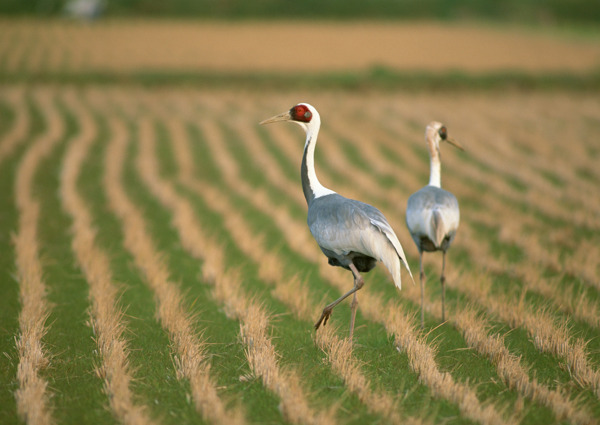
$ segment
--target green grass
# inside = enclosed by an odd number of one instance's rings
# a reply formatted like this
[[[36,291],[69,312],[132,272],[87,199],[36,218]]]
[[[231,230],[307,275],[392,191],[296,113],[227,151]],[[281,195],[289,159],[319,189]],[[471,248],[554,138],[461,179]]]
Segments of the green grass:
[[[145,96],[125,98],[133,109],[111,111],[126,123],[129,143],[123,181],[128,198],[143,212],[148,232],[163,257],[172,279],[185,295],[184,308],[193,315],[197,332],[206,343],[213,374],[222,397],[231,405],[242,405],[249,423],[285,423],[279,409],[279,399],[257,379],[239,379],[250,372],[236,319],[228,316],[202,277],[203,262],[184,250],[176,229],[171,225],[172,213],[156,199],[139,175],[135,161],[140,135],[136,119],[124,113],[140,109],[139,119],[150,119],[156,136],[160,178],[166,179],[183,199],[192,204],[203,230],[224,247],[226,269],[240,269],[240,288],[270,314],[269,334],[279,355],[279,365],[296,371],[313,407],[321,410],[339,404],[337,416],[341,423],[386,423],[382,417],[372,413],[348,390],[326,361],[326,355],[315,344],[312,323],[298,318],[272,294],[272,284],[259,279],[258,265],[245,256],[226,227],[223,217],[213,211],[208,201],[177,180],[177,165],[167,124],[153,116],[144,101],[162,102],[161,92],[148,88]],[[59,193],[59,175],[66,150],[80,129],[74,114],[62,99],[62,86],[53,88],[56,107],[66,129],[57,147],[43,161],[35,177],[35,196],[41,202],[40,239],[45,274],[52,306],[48,335],[44,340],[52,356],[51,366],[42,372],[50,383],[55,418],[61,423],[115,423],[95,368],[101,362],[88,322],[88,284],[78,268],[71,248],[70,217],[65,213]],[[189,383],[175,379],[174,350],[157,317],[155,297],[124,244],[122,224],[110,209],[103,184],[105,153],[113,135],[104,112],[92,113],[97,130],[92,148],[85,160],[77,188],[93,215],[98,246],[109,254],[115,281],[122,290],[118,303],[125,311],[134,393],[138,403],[148,406],[150,414],[166,424],[203,422],[189,399]],[[456,404],[437,398],[411,368],[406,351],[398,350],[382,324],[372,322],[358,311],[353,354],[374,389],[391,394],[405,413],[431,419],[433,423],[467,424],[474,423],[462,416]],[[330,301],[341,294],[318,274],[317,266],[293,251],[270,215],[263,213],[225,181],[200,126],[192,120],[183,124],[190,141],[197,179],[207,182],[222,192],[256,237],[264,237],[265,246],[277,253],[287,279],[298,274],[305,281],[314,300]],[[10,238],[18,223],[13,191],[15,170],[27,149],[22,145],[0,167],[0,191],[4,205],[0,210],[0,271],[4,290],[0,305],[0,422],[17,423],[15,400],[17,358],[13,337],[18,333],[18,286],[14,281],[14,253]],[[512,411],[521,397],[503,384],[492,362],[468,346],[460,332],[450,323],[439,326],[439,319],[427,313],[422,340],[437,350],[436,361],[440,370],[449,372],[456,381],[468,384],[482,400]],[[458,271],[459,280],[469,276],[489,276],[493,295],[507,296],[516,303],[525,284],[509,267],[530,261],[520,246],[500,240],[501,224],[490,226],[488,221],[477,219],[478,214],[493,213],[476,197],[460,200],[461,208],[469,212],[464,223],[493,256],[507,263],[506,272],[492,272],[458,242],[448,253],[448,267]],[[474,306],[491,325],[490,335],[502,335],[508,348],[530,371],[530,376],[550,387],[564,386],[595,415],[600,418],[600,403],[590,390],[577,384],[559,357],[539,352],[525,328],[512,328],[478,306]],[[216,128],[223,137],[222,143],[240,169],[241,177],[251,187],[264,189],[273,202],[286,208],[294,219],[304,223],[306,209],[293,201],[291,194],[273,186],[226,117],[216,117]],[[543,306],[556,321],[568,320],[570,337],[587,341],[588,359],[595,369],[600,368],[600,331],[556,309],[548,298],[529,291],[523,300],[532,311]],[[380,266],[364,277],[369,291],[399,305],[418,329],[420,306],[399,294],[384,268]],[[548,244],[544,229],[565,228],[570,223],[551,217],[541,208],[527,202],[518,189],[514,198],[501,199],[514,209],[514,219],[532,214],[537,223],[527,233]],[[345,163],[368,172],[375,184],[394,190],[402,185],[401,177],[379,173],[375,164],[366,163],[357,148],[348,141],[333,137],[328,142],[339,143]],[[579,277],[560,273],[544,264],[536,266],[541,277],[551,279],[560,289],[586,293],[587,299],[599,301],[600,292]],[[270,137],[267,128],[257,128],[257,136],[284,176],[297,182],[299,192],[299,161],[290,161]],[[439,272],[442,254],[428,254],[426,266],[428,299],[440,300]],[[522,424],[557,423],[550,409],[525,399]],[[413,148],[420,164],[405,164],[397,151],[378,147],[390,160],[414,171],[421,180],[427,180],[427,158],[424,149]],[[317,150],[317,162],[322,180],[342,192],[349,179],[331,170],[323,151]],[[34,99],[28,101],[33,123],[26,140],[27,146],[45,130],[44,113]],[[338,337],[346,337],[350,311],[348,302],[337,307],[328,326],[338,326]],[[460,287],[447,289],[448,312],[472,305],[468,295]],[[361,199],[397,213],[396,221],[402,216],[403,207],[365,192]],[[6,134],[15,116],[0,95],[0,136]],[[399,230],[414,273],[419,262],[405,228]],[[190,93],[181,89],[181,97],[191,104],[206,94],[201,91]],[[487,168],[474,157],[460,157],[464,167]],[[483,182],[469,181],[467,186],[476,193],[487,189]],[[598,240],[580,229],[571,229],[577,239]],[[240,118],[249,111],[243,107],[229,105]],[[109,86],[105,94],[110,98],[116,88],[127,90],[126,86]],[[505,172],[493,171],[492,178],[509,179]],[[294,127],[297,143],[303,144],[303,134]],[[353,285],[350,273],[344,275],[348,289]],[[562,256],[567,256],[570,246],[559,247]],[[403,285],[412,285],[403,273]],[[526,177],[519,177],[518,183],[526,184]],[[384,129],[397,138],[393,129]],[[557,192],[567,188],[557,184]]]
[[[0,223],[1,227],[0,236],[0,285],[4,294],[0,299],[0,380],[1,384],[0,389],[0,422],[8,424],[17,422],[14,398],[14,392],[18,387],[15,379],[18,361],[18,355],[15,345],[15,338],[18,334],[19,325],[18,316],[20,310],[19,289],[17,282],[15,260],[13,249],[12,237],[17,227],[18,213],[12,200],[14,196],[15,173],[19,163],[14,158],[20,158],[26,148],[23,146],[18,149],[0,165],[0,192],[6,196],[0,209]],[[31,129],[26,137],[28,141],[34,138],[41,130],[41,124],[37,110],[31,102],[27,102],[27,108],[39,118],[33,121]],[[11,122],[9,116],[13,115],[3,110],[3,116],[8,118],[3,123],[8,126]]]
[[[473,73],[457,70],[442,72],[433,72],[425,70],[409,71],[400,71],[381,66],[375,66],[365,71],[322,72],[297,74],[291,73],[248,72],[238,73],[234,72],[186,71],[142,71],[126,73],[112,72],[45,72],[21,71],[17,73],[0,72],[0,84],[30,83],[87,85],[91,84],[114,85],[135,85],[145,87],[168,87],[177,86],[184,87],[256,89],[284,91],[292,91],[306,89],[320,89],[354,91],[380,91],[399,90],[411,92],[430,90],[449,92],[469,90],[474,91],[556,91],[595,92],[600,90],[600,69],[585,73],[553,72],[534,73],[516,70]]]
[[[65,133],[61,137],[60,143],[42,163],[35,177],[36,181],[33,194],[39,200],[41,215],[38,230],[40,245],[40,255],[44,266],[44,277],[48,291],[47,299],[52,306],[47,322],[48,332],[44,339],[47,348],[51,356],[51,366],[43,373],[57,393],[52,402],[56,409],[55,417],[62,422],[81,423],[92,421],[99,423],[112,423],[109,412],[105,409],[101,382],[95,372],[95,347],[92,330],[86,324],[88,317],[87,312],[89,307],[87,283],[75,265],[75,260],[71,252],[70,237],[65,230],[70,228],[71,222],[62,210],[57,196],[59,189],[60,158],[64,155],[65,143],[76,133],[75,124],[71,116],[65,114],[63,104],[55,104],[65,124]],[[74,387],[79,389],[75,394],[71,393]]]

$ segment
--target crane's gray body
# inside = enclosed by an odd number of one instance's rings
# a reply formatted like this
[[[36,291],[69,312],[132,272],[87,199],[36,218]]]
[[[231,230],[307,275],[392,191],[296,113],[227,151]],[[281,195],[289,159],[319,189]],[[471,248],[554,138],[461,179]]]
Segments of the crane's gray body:
[[[378,209],[359,201],[348,199],[338,194],[331,194],[314,199],[309,206],[307,221],[310,230],[322,251],[328,258],[331,265],[340,266],[349,270],[349,265],[352,261],[360,272],[368,272],[375,266],[379,256],[371,250],[374,238],[385,238],[385,232],[392,232],[382,213]],[[382,242],[390,244],[389,240]]]
[[[453,194],[439,187],[428,185],[411,195],[408,200],[406,212],[406,222],[411,235],[420,252],[446,251],[450,246],[456,234],[458,228],[460,216],[458,201]]]
[[[311,233],[322,251],[327,257],[330,265],[339,266],[349,270],[352,262],[360,272],[367,272],[374,268],[378,260],[382,261],[390,272],[396,286],[401,289],[401,275],[400,266],[401,262],[406,265],[405,255],[398,239],[385,217],[377,208],[362,202],[346,198],[334,192],[317,197],[313,196],[307,196],[308,209],[307,222]],[[304,192],[313,194],[309,189]]]

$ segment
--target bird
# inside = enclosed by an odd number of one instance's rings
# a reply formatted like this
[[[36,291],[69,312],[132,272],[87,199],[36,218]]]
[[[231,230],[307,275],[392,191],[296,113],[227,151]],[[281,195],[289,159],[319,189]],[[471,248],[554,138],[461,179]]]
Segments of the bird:
[[[406,224],[419,252],[421,295],[421,327],[424,327],[424,291],[425,277],[423,267],[423,252],[429,252],[442,251],[443,257],[440,281],[442,289],[442,322],[445,321],[445,274],[446,253],[454,239],[459,225],[460,217],[459,205],[457,199],[452,193],[441,188],[441,173],[440,146],[441,142],[447,142],[461,150],[465,150],[461,144],[449,137],[446,126],[439,122],[433,121],[426,126],[425,136],[430,158],[430,175],[429,184],[412,194],[407,201],[406,214]]]
[[[375,207],[359,201],[347,198],[324,186],[320,182],[315,171],[314,154],[321,122],[320,116],[316,108],[307,103],[299,103],[288,111],[259,122],[263,125],[283,121],[296,123],[305,130],[306,137],[301,166],[301,184],[308,207],[307,223],[311,233],[323,253],[328,259],[328,265],[341,267],[352,272],[354,281],[353,288],[326,306],[314,326],[315,330],[326,325],[335,307],[343,300],[352,295],[349,339],[352,343],[356,313],[358,304],[357,293],[364,285],[364,280],[361,274],[371,271],[379,261],[383,262],[389,271],[397,288],[401,290],[401,262],[412,277],[401,243],[383,214]]]

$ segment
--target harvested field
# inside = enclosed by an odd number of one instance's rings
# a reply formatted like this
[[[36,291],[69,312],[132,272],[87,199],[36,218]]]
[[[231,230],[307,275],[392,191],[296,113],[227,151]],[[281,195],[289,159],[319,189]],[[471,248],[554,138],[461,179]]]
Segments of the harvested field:
[[[593,140],[600,123],[600,101],[593,95],[558,93],[454,94],[450,97],[429,94],[253,93],[170,89],[25,87],[13,85],[0,93],[4,234],[28,235],[29,255],[17,238],[1,240],[6,266],[2,276],[9,288],[2,302],[2,423],[16,423],[20,417],[31,423],[148,423],[232,422],[359,423],[378,421],[388,423],[554,423],[593,424],[600,418],[599,291],[600,198],[594,195],[600,178],[596,165],[600,152]],[[461,202],[462,222],[448,263],[447,323],[440,325],[439,255],[427,255],[426,330],[418,329],[419,289],[407,280],[398,293],[383,266],[366,276],[366,286],[360,293],[354,348],[347,346],[348,304],[337,308],[329,325],[315,334],[312,325],[324,303],[352,285],[349,273],[329,267],[308,233],[298,174],[304,135],[292,125],[258,127],[257,122],[303,99],[318,106],[324,122],[316,159],[321,180],[341,193],[379,206],[397,231],[414,272],[419,258],[403,222],[407,196],[426,182],[429,168],[422,131],[430,119],[442,120],[467,151],[443,150],[443,186],[453,191]],[[22,365],[37,355],[31,378],[23,378]],[[30,298],[42,307],[20,307]],[[33,344],[38,354],[22,349]]]

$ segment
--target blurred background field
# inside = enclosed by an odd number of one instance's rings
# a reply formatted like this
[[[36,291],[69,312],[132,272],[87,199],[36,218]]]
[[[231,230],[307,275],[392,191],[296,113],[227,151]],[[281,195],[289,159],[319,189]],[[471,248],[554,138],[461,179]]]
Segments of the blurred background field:
[[[405,2],[286,2],[280,1],[164,2],[142,1],[118,2],[92,0],[20,2],[2,0],[0,5],[0,75],[1,81],[130,82],[146,84],[191,84],[215,86],[247,85],[283,89],[307,87],[355,89],[372,87],[417,89],[442,87],[471,89],[493,87],[526,89],[550,87],[596,91],[600,86],[600,5],[590,1],[502,2]]]

